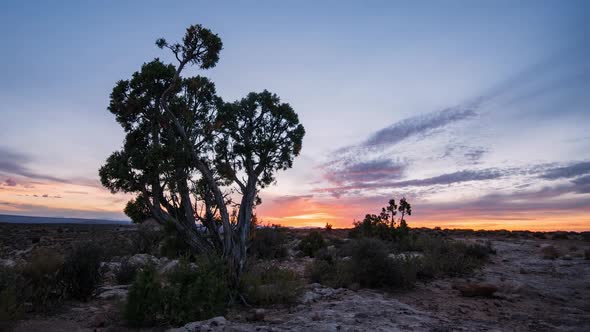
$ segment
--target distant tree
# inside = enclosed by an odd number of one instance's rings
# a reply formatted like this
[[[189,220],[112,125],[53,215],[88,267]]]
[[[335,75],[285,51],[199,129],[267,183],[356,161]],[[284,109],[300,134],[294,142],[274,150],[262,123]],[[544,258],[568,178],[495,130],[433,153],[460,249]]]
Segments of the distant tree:
[[[387,206],[382,208],[380,214],[367,214],[362,221],[354,222],[354,227],[350,234],[353,237],[365,236],[368,237],[377,237],[386,240],[400,237],[408,233],[409,228],[405,219],[405,215],[411,215],[411,205],[404,196],[399,202],[399,206],[395,204],[395,199],[390,199]],[[396,216],[398,212],[402,215],[396,220]]]
[[[331,225],[333,224],[327,223],[326,222],[325,229],[327,231],[331,231],[333,226]]]
[[[245,263],[247,243],[253,219],[253,208],[259,201],[258,190],[273,183],[277,171],[292,167],[293,158],[299,154],[305,132],[295,112],[289,104],[281,103],[278,96],[267,91],[249,94],[238,102],[226,103],[217,95],[213,82],[203,76],[181,77],[182,72],[189,64],[204,69],[215,67],[223,44],[217,35],[199,25],[193,25],[188,28],[182,42],[170,44],[164,39],[157,39],[157,46],[171,51],[177,61],[177,65],[165,64],[158,59],[145,64],[130,79],[117,82],[111,94],[109,109],[126,132],[123,149],[113,153],[99,171],[102,184],[113,192],[136,193],[142,197],[152,216],[162,224],[171,224],[194,251],[209,253],[217,252],[225,257],[234,276],[238,279]],[[146,211],[137,207],[137,198],[131,205],[130,212]],[[230,205],[237,209],[233,219],[229,212]],[[232,198],[239,197],[235,203]]]

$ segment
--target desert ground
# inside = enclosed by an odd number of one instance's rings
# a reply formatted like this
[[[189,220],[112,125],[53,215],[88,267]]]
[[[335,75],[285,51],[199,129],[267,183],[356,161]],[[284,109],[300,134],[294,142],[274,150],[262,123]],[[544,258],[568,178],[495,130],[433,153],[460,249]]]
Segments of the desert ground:
[[[483,267],[466,277],[437,279],[425,282],[419,281],[413,289],[385,292],[380,290],[331,288],[315,283],[307,282],[300,298],[295,304],[263,307],[235,306],[224,316],[179,327],[173,331],[590,331],[590,259],[585,255],[590,247],[588,233],[544,233],[499,231],[487,232],[432,230],[421,230],[464,241],[479,242],[490,241],[496,252]],[[101,243],[112,250],[109,261],[103,263],[105,271],[101,287],[89,302],[65,301],[63,305],[45,313],[26,313],[22,319],[11,325],[4,325],[3,329],[22,332],[47,331],[128,331],[120,313],[130,285],[117,285],[108,271],[125,259],[141,264],[150,261],[162,270],[175,263],[171,259],[143,254],[133,254],[133,244],[137,231],[137,226],[105,225],[38,225],[0,224],[0,262],[4,265],[17,265],[25,261],[34,249],[49,248],[65,253],[76,243],[90,241]],[[289,255],[286,259],[269,261],[265,264],[292,268],[304,279],[304,271],[311,258],[297,255],[296,244],[309,230],[290,229],[289,234]],[[489,296],[467,296],[456,286],[465,283],[491,285],[498,290]],[[346,238],[347,230],[331,230],[326,238]],[[158,326],[143,330],[150,331],[167,331],[174,326]],[[549,247],[555,248],[556,257],[547,258],[544,250]]]

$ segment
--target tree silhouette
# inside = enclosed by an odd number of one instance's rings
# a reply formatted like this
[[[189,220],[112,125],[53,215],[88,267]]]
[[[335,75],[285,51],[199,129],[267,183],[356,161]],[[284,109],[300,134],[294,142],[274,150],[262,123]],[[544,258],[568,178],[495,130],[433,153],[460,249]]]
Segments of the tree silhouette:
[[[225,104],[217,95],[213,82],[203,76],[181,77],[182,72],[188,64],[207,70],[216,65],[222,45],[220,37],[198,24],[188,28],[181,43],[170,44],[164,38],[156,41],[158,47],[170,50],[178,62],[175,66],[156,59],[143,65],[140,71],[133,74],[131,79],[117,82],[111,94],[109,109],[126,132],[123,149],[113,153],[99,171],[102,184],[113,192],[123,191],[138,194],[156,220],[173,225],[188,245],[195,251],[220,254],[226,258],[235,277],[239,277],[246,260],[246,250],[250,232],[254,206],[261,202],[257,195],[260,188],[273,184],[277,171],[292,167],[293,159],[300,152],[305,131],[293,109],[271,92],[251,93],[239,101]],[[232,219],[227,209],[233,206],[237,210]]]
[[[358,222],[354,222],[354,227],[350,235],[354,237],[356,236],[378,237],[384,240],[388,240],[401,237],[407,234],[409,230],[405,217],[407,215],[411,215],[411,206],[405,197],[402,197],[399,202],[399,206],[396,204],[395,199],[390,199],[387,206],[382,208],[379,215],[371,214],[367,214],[363,220]],[[398,212],[402,215],[396,220],[396,216]]]

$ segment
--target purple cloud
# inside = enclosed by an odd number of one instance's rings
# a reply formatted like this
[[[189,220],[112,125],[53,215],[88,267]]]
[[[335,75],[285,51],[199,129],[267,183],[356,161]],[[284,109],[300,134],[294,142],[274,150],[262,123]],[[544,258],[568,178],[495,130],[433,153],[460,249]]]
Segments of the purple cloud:
[[[14,179],[9,178],[5,180],[5,185],[8,186],[9,186],[13,187],[17,185],[16,181],[12,180]]]
[[[590,173],[590,161],[580,162],[572,164],[567,166],[555,168],[548,170],[543,174],[542,173],[541,178],[552,180],[564,178],[572,178]]]

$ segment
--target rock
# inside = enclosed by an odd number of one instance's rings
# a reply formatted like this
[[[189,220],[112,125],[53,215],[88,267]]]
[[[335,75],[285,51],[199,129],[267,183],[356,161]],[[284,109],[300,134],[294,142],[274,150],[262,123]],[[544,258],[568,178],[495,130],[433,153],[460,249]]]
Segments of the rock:
[[[179,265],[179,261],[177,260],[172,260],[168,262],[160,265],[158,267],[158,272],[162,274],[166,274],[171,272]]]
[[[571,255],[567,255],[567,254],[563,256],[562,259],[565,260],[571,260],[573,259]]]
[[[16,266],[16,262],[14,260],[8,259],[0,259],[0,267],[5,268],[13,268]]]
[[[100,267],[100,273],[102,274],[103,278],[107,280],[112,281],[116,280],[116,275],[121,269],[121,263],[117,262],[101,262]]]
[[[147,254],[137,254],[132,256],[127,259],[127,263],[134,267],[143,267],[148,265],[149,264],[154,265],[158,265],[159,261],[159,259],[151,255]]]
[[[265,317],[265,310],[263,309],[254,309],[246,316],[246,320],[248,321],[255,322],[263,321]]]
[[[491,284],[481,283],[466,283],[462,284],[456,284],[452,287],[460,291],[461,295],[467,297],[491,297],[494,293],[498,291],[498,287]]]
[[[219,317],[215,317],[208,320],[188,323],[182,327],[178,328],[172,329],[167,330],[167,332],[192,332],[209,331],[213,332],[214,331],[226,331],[226,325],[228,325],[228,321],[224,317],[220,316]]]
[[[103,287],[99,288],[97,298],[104,299],[126,299],[129,291],[128,289],[129,285],[119,285],[115,286]]]
[[[545,244],[543,245],[541,245],[541,252],[543,256],[544,259],[555,259],[559,257],[559,252],[553,245]]]

